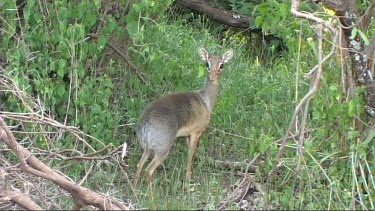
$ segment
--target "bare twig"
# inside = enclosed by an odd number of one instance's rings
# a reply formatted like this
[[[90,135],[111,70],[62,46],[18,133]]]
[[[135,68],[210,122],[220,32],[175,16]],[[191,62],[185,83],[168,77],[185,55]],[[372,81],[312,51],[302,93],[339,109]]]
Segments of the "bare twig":
[[[138,77],[143,83],[143,84],[147,84],[147,80],[146,80],[145,76],[139,68],[131,62],[128,56],[128,55],[125,54],[115,46],[109,42],[108,43],[108,44],[121,58],[125,60],[125,61],[131,68]],[[96,34],[90,33],[87,35],[91,38],[97,38],[100,37]]]
[[[95,162],[91,162],[91,164],[88,171],[87,171],[85,175],[81,180],[82,181],[78,182],[78,185],[81,185],[85,182],[92,171],[95,164]]]
[[[65,177],[61,175],[47,166],[39,160],[29,151],[18,143],[6,124],[2,118],[0,118],[0,140],[6,144],[13,151],[20,162],[20,168],[26,172],[34,175],[51,181],[58,185],[65,190],[69,192],[72,196],[76,203],[74,208],[79,209],[86,205],[91,205],[103,210],[126,210],[129,208],[117,201],[97,193],[93,192],[88,189],[78,185]]]
[[[116,152],[121,151],[122,145],[118,147],[110,152],[107,153],[103,156],[95,156],[97,155],[105,152],[114,145],[110,144],[109,145],[99,151],[90,154],[86,154],[78,153],[81,154],[80,156],[68,157],[62,155],[63,151],[68,152],[73,151],[77,151],[75,150],[64,150],[59,152],[53,153],[52,157],[53,156],[57,157],[63,160],[63,161],[80,160],[93,160],[91,161],[98,160],[106,160],[111,158]],[[49,154],[51,153],[47,152],[45,152]]]
[[[208,159],[216,165],[218,165],[227,169],[232,169],[240,171],[245,171],[243,170],[247,169],[248,163],[246,161],[242,162],[235,162],[218,160],[212,159]],[[257,166],[253,167],[250,167],[248,170],[253,173],[254,173],[257,167]]]
[[[87,159],[92,160],[89,158],[95,158],[95,156],[104,152],[105,152],[109,149],[113,147],[113,144],[111,143],[99,151],[97,151],[93,153],[80,156],[74,157],[68,157],[64,159],[65,161],[72,160],[76,160]]]
[[[80,136],[85,136],[90,138],[98,142],[104,146],[106,145],[103,142],[96,138],[90,135],[84,133],[76,127],[70,126],[68,126],[57,121],[49,117],[45,114],[41,115],[37,113],[22,113],[4,112],[0,111],[0,117],[29,123],[36,123],[44,125],[47,125],[64,130],[72,134],[78,138],[80,140],[88,147],[95,152],[96,150],[84,139]]]
[[[374,1],[365,13],[362,18],[362,21],[363,25],[362,23],[363,32],[366,33],[367,33],[369,27],[372,19],[373,19],[375,12],[375,3]]]
[[[305,18],[305,19],[314,21],[320,24],[329,29],[332,34],[333,38],[332,46],[330,52],[325,56],[320,56],[318,64],[310,71],[309,76],[313,75],[314,77],[312,78],[313,84],[309,91],[300,102],[296,107],[294,112],[292,118],[291,122],[282,142],[278,153],[276,157],[275,162],[278,167],[279,164],[279,160],[283,153],[285,148],[286,142],[288,140],[288,136],[292,135],[292,131],[295,126],[298,116],[302,110],[302,108],[308,104],[313,96],[315,95],[318,90],[321,78],[323,73],[322,68],[322,64],[330,58],[334,53],[336,48],[336,44],[338,36],[337,30],[328,23],[323,20],[312,15],[307,13],[303,13],[299,11],[299,7],[300,1],[298,0],[292,0],[292,6],[291,10],[292,14],[296,17]],[[303,122],[302,128],[300,128],[300,133],[301,135],[297,144],[299,145],[299,153],[301,157],[303,153],[303,139],[304,129],[306,122]],[[323,35],[319,33],[318,34],[319,39],[322,39]]]
[[[239,191],[244,187],[247,180],[248,179],[246,175],[245,175],[238,186],[237,187],[231,194],[228,198],[230,199],[226,201],[217,209],[219,210],[223,210],[227,205],[228,204],[233,202],[238,198],[233,196],[235,196],[238,195]],[[248,164],[245,172],[248,172],[252,164],[257,160],[260,155],[259,152]],[[243,195],[242,193],[241,196]]]

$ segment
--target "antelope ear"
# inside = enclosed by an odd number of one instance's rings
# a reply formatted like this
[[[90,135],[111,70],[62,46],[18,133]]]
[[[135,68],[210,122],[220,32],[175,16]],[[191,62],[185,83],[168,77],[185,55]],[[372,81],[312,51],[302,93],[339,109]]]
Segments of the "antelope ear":
[[[232,49],[229,50],[225,53],[224,53],[222,57],[222,61],[224,64],[229,62],[233,57],[233,53],[234,54]]]
[[[208,51],[204,48],[200,48],[199,52],[200,56],[203,61],[208,61],[209,55]]]

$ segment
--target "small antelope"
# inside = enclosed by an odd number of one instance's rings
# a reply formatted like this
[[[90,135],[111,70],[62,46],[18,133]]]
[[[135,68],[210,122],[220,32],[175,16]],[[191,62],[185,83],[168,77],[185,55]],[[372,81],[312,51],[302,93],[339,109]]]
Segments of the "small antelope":
[[[223,54],[223,57],[214,55],[210,55],[206,49],[200,48],[199,52],[202,60],[207,62],[208,72],[208,76],[204,88],[197,91],[176,93],[165,96],[158,99],[149,104],[143,112],[137,124],[137,138],[143,150],[142,156],[138,164],[134,182],[136,188],[140,177],[143,166],[152,153],[154,155],[153,159],[146,169],[146,177],[149,184],[151,185],[153,181],[153,174],[157,167],[162,164],[167,157],[175,141],[179,137],[185,137],[188,145],[188,160],[186,174],[187,179],[190,179],[191,175],[192,162],[195,156],[196,149],[201,135],[208,125],[219,93],[220,77],[221,72],[225,64],[229,62],[233,57],[233,50],[230,50]]]

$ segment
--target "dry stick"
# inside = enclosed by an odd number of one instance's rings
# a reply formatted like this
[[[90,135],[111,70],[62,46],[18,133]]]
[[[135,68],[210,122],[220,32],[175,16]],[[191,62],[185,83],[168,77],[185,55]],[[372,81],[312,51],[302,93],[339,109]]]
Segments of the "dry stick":
[[[8,201],[12,201],[13,203],[17,204],[25,209],[30,210],[43,210],[40,206],[35,203],[27,194],[22,193],[19,191],[13,191],[7,190],[7,180],[6,175],[8,174],[4,168],[0,167],[0,203],[3,203]]]
[[[84,143],[88,147],[95,152],[96,150],[85,140],[81,137],[79,135],[85,136],[90,138],[98,142],[104,146],[106,146],[103,142],[96,138],[81,131],[77,128],[72,126],[68,126],[61,123],[47,116],[43,116],[36,113],[22,113],[2,112],[0,110],[0,117],[5,117],[9,119],[26,122],[31,123],[35,123],[49,125],[56,128],[59,128],[71,133]]]
[[[63,160],[61,161],[79,160],[93,160],[91,161],[100,160],[105,160],[111,158],[112,155],[118,151],[120,151],[122,146],[122,145],[117,148],[114,150],[108,153],[105,156],[95,157],[95,155],[99,154],[108,150],[108,148],[113,146],[114,145],[110,144],[109,145],[97,152],[89,154],[84,154],[80,153],[80,152],[78,153],[83,155],[71,157],[66,157],[60,154],[63,152],[58,152],[51,155],[59,158]],[[66,152],[72,151],[74,150],[63,150]],[[45,154],[50,152],[44,152]],[[36,149],[40,151],[42,150],[38,149]]]
[[[11,92],[21,100],[23,105],[31,112],[34,110],[32,109],[37,107],[37,105],[34,101],[30,99],[30,97],[26,95],[23,91],[20,90],[15,81],[9,78],[2,74],[0,78],[0,84],[4,85],[9,90],[5,90]],[[2,68],[2,66],[0,66],[0,71],[5,73],[5,69]],[[32,104],[31,106],[28,104]],[[29,101],[27,102],[24,101]]]
[[[322,64],[330,58],[334,53],[335,48],[338,35],[337,30],[333,28],[330,24],[321,19],[309,14],[298,11],[300,2],[299,0],[292,0],[292,6],[291,10],[292,14],[296,17],[304,18],[308,20],[311,20],[323,25],[329,29],[333,34],[333,41],[331,50],[328,55],[323,58],[318,64],[318,65],[314,67],[312,71],[309,72],[309,75],[313,75],[315,72],[315,76],[313,79],[313,86],[296,107],[294,112],[292,118],[291,122],[282,142],[278,153],[275,160],[276,166],[279,166],[279,160],[282,155],[284,151],[287,139],[294,127],[294,125],[297,120],[297,116],[301,111],[303,106],[307,104],[316,93],[318,90],[319,85],[322,74],[322,67],[321,69]]]
[[[278,161],[281,156],[282,156],[286,143],[287,139],[286,137],[288,137],[293,129],[294,125],[297,120],[297,116],[301,111],[303,106],[314,96],[318,89],[318,87],[320,83],[321,71],[320,72],[318,67],[318,70],[314,78],[313,86],[310,90],[304,97],[295,109],[295,111],[292,117],[292,120],[290,124],[286,134],[283,139],[282,143],[276,158],[275,161],[275,162],[278,167]]]
[[[224,203],[218,208],[218,210],[222,210],[228,203],[231,203],[235,200],[233,200],[233,196],[239,191],[240,187],[242,187],[244,183],[246,180],[246,174],[245,176],[240,183],[235,190],[234,190],[229,198],[232,198],[232,199]],[[248,164],[245,172],[248,172],[250,168],[250,167],[256,160],[260,155],[260,153],[259,153],[252,159],[254,160],[251,160],[249,164]]]
[[[80,182],[78,182],[78,186],[79,184],[80,186],[86,181],[88,177],[91,173],[93,169],[94,165],[94,163],[95,162],[91,161],[91,164],[89,169],[86,173],[84,177],[82,178]]]
[[[219,210],[223,209],[228,203],[232,203],[234,201],[234,197],[233,196],[238,192],[245,182],[246,180],[246,174],[245,176],[237,187],[231,194],[229,197],[231,200],[228,201],[221,205],[218,209]],[[248,171],[249,172],[251,166],[256,160],[260,156],[259,152],[247,165],[245,172],[245,175]],[[287,136],[287,140],[291,139],[295,139],[297,136],[298,135]],[[281,141],[284,139],[279,139],[275,141],[273,142],[276,143]],[[266,151],[273,145],[269,145],[266,150],[264,151]],[[259,191],[262,193],[263,195],[263,191]],[[236,134],[231,134],[234,135]],[[267,180],[268,182],[268,179]]]
[[[306,101],[304,113],[302,120],[302,123],[300,127],[300,134],[299,138],[297,142],[298,149],[298,153],[300,158],[297,166],[296,171],[299,175],[301,161],[303,161],[304,157],[304,135],[307,122],[307,118],[309,109],[309,105],[311,101],[311,97]],[[323,33],[323,26],[322,24],[318,24],[316,28],[318,39],[318,67],[317,72],[315,76],[314,84],[311,85],[317,87],[318,87],[320,83],[320,79],[322,75],[323,71],[322,70],[322,63],[319,62],[323,59],[323,49],[322,45],[323,37],[322,31]],[[317,84],[315,84],[316,81]]]
[[[215,164],[219,166],[219,165],[227,169],[232,169],[240,171],[242,171],[246,168],[243,168],[249,164],[246,161],[249,161],[246,159],[245,162],[233,162],[220,160],[216,160],[212,158],[209,158],[210,161]],[[248,169],[252,172],[255,172],[256,167],[254,168]],[[247,173],[246,171],[245,173]]]
[[[17,142],[15,138],[2,118],[0,118],[0,139],[14,152],[16,156],[19,160],[21,169],[36,176],[49,180],[53,182],[71,194],[76,203],[74,209],[79,209],[86,205],[91,205],[103,210],[126,210],[129,208],[119,202],[92,191],[66,179],[65,177],[59,174],[46,165],[31,154],[32,153],[19,144]]]
[[[251,182],[248,182],[247,187],[246,185],[245,191],[241,197],[239,201],[241,202],[246,196],[249,191],[251,184]]]
[[[75,80],[72,80],[73,77],[72,70],[69,72],[71,73],[69,77],[72,79],[70,80],[69,81],[69,87],[68,96],[68,100],[66,108],[66,114],[64,120],[64,125],[67,125],[68,119],[69,114],[70,106],[72,103],[72,99],[70,98],[72,98],[71,94],[72,96],[73,82]],[[76,91],[74,92],[78,93],[78,87],[76,87]],[[75,117],[76,119],[77,121],[77,116]],[[78,84],[75,85],[78,86]],[[76,108],[77,110],[77,107]]]
[[[131,67],[138,77],[143,83],[143,84],[147,84],[147,80],[146,80],[144,75],[139,68],[132,63],[124,53],[123,53],[116,47],[109,42],[108,43],[108,44],[120,57],[124,59],[127,64]],[[91,33],[89,33],[88,36],[92,38],[98,38],[99,36],[95,34]]]
[[[45,117],[39,115],[35,113],[14,114],[10,112],[0,112],[0,117],[5,117],[5,118],[24,122],[31,123],[43,124],[62,129],[67,131],[74,135],[76,138],[83,142],[86,146],[90,148],[91,150],[96,151],[86,140],[79,136],[80,135],[87,136],[95,140],[104,145],[101,141],[87,134],[86,134],[74,127],[64,125],[56,121],[49,121],[53,119]],[[33,117],[33,115],[35,116],[37,117]]]
[[[361,20],[362,18],[363,25],[362,23],[363,30],[362,32],[366,34],[368,30],[370,23],[371,25],[371,20],[373,19],[375,11],[375,3],[374,1],[362,17]]]
[[[80,156],[72,157],[68,157],[64,159],[65,161],[72,160],[78,160],[85,159],[94,160],[91,158],[96,158],[93,156],[95,156],[102,153],[103,152],[107,151],[108,149],[113,147],[113,144],[111,143],[99,151],[97,151],[93,153],[87,154]]]
[[[96,150],[82,138],[78,135],[86,136],[100,143],[104,146],[105,146],[105,144],[96,138],[87,134],[86,134],[74,127],[68,126],[65,125],[58,122],[53,119],[49,118],[49,116],[44,113],[42,113],[44,115],[40,115],[34,112],[33,108],[37,108],[38,104],[33,101],[30,97],[25,94],[20,90],[19,89],[15,81],[5,76],[2,78],[0,78],[0,84],[2,84],[8,88],[16,96],[21,100],[23,104],[31,113],[22,114],[16,115],[14,113],[6,112],[0,112],[0,118],[3,114],[7,115],[7,118],[11,118],[10,116],[14,115],[20,117],[20,119],[26,118],[24,117],[26,116],[30,116],[30,118],[36,121],[31,123],[33,123],[41,121],[43,122],[47,122],[49,125],[66,130],[74,135],[80,140],[87,146],[95,152]],[[0,71],[6,72],[5,71],[0,65]],[[8,81],[12,82],[10,83],[6,82]],[[42,111],[43,112],[43,109],[39,109]],[[28,105],[31,104],[31,107]],[[28,100],[28,102],[24,101]],[[34,118],[32,117],[35,116]]]
[[[212,129],[214,131],[218,131],[224,134],[239,138],[245,139],[253,141],[255,141],[255,139],[252,139],[247,137],[232,133],[227,132],[223,130],[221,130],[211,126],[208,126],[208,128]]]
[[[139,204],[140,204],[140,201],[138,197],[138,194],[135,193],[136,191],[134,187],[133,188],[133,184],[130,180],[128,176],[128,172],[124,170],[124,166],[125,167],[123,163],[125,162],[121,161],[120,161],[117,159],[114,160],[117,162],[117,167],[118,165],[120,169],[123,173],[123,175],[125,175],[126,180],[130,188],[134,195],[136,203]],[[131,206],[130,208],[132,208]]]
[[[7,201],[11,201],[16,204],[22,207],[27,210],[45,210],[38,205],[28,196],[18,191],[14,191],[6,190],[2,192],[0,192],[0,203],[3,203]]]

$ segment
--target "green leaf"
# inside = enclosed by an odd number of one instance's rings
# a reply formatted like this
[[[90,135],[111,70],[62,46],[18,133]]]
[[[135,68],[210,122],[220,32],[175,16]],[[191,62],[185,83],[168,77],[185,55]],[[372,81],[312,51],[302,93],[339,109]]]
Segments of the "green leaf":
[[[199,71],[198,78],[199,78],[203,77],[205,72],[205,68],[201,66],[199,66]]]
[[[25,7],[24,8],[24,18],[27,22],[28,21],[31,13],[35,4],[35,0],[28,0]]]
[[[58,67],[57,74],[62,78],[63,78],[66,72],[66,61],[62,59],[61,58],[58,62],[59,69]]]
[[[264,16],[259,16],[257,17],[256,17],[255,21],[255,25],[258,29],[259,28],[262,26],[264,18],[262,17]]]
[[[259,4],[257,8],[257,9],[262,15],[266,15],[268,14],[270,9],[269,5],[265,2],[264,2],[260,4]]]
[[[101,35],[100,36],[98,40],[99,48],[100,49],[104,49],[106,47],[107,43],[107,38],[105,36]]]
[[[138,33],[138,22],[136,21],[132,21],[130,22],[129,22],[127,26],[128,30],[130,36],[133,37]]]
[[[281,4],[280,7],[280,13],[283,18],[284,16],[284,18],[288,16],[290,12],[289,7],[289,5],[285,4]]]
[[[101,6],[101,0],[94,0],[94,4],[96,9],[99,10]]]
[[[57,71],[58,76],[61,78],[63,78],[65,74],[65,70],[61,68],[60,67]]]
[[[115,19],[111,17],[109,17],[108,22],[108,24],[106,25],[108,28],[108,34],[111,34],[116,27],[117,27],[117,23]]]
[[[358,30],[358,32],[360,36],[364,42],[367,47],[369,45],[369,41],[366,35],[360,30]]]
[[[368,145],[373,139],[374,141],[375,135],[375,130],[372,130],[368,136],[366,138],[363,143],[364,145]]]
[[[106,87],[113,87],[113,84],[111,79],[110,78],[107,78],[103,79],[103,80],[105,88]]]
[[[65,87],[61,85],[57,88],[56,92],[57,90],[57,94],[60,98],[64,96],[66,92]]]
[[[78,77],[83,78],[85,76],[85,72],[86,72],[84,68],[83,67],[79,67],[81,68],[75,69],[75,71],[78,75]]]
[[[97,104],[95,104],[92,108],[91,113],[94,114],[100,114],[102,112],[102,108]]]
[[[351,32],[351,36],[348,38],[353,39],[356,37],[357,33],[357,31],[358,31],[356,27],[355,26]]]
[[[55,71],[56,67],[56,61],[51,59],[50,61],[49,68],[50,71]]]
[[[58,62],[59,68],[63,68],[62,69],[66,68],[66,66],[67,62],[63,59],[60,59]]]
[[[350,117],[351,117],[355,116],[356,112],[356,110],[355,106],[356,108],[355,103],[353,99],[349,102],[349,106],[348,113]]]

